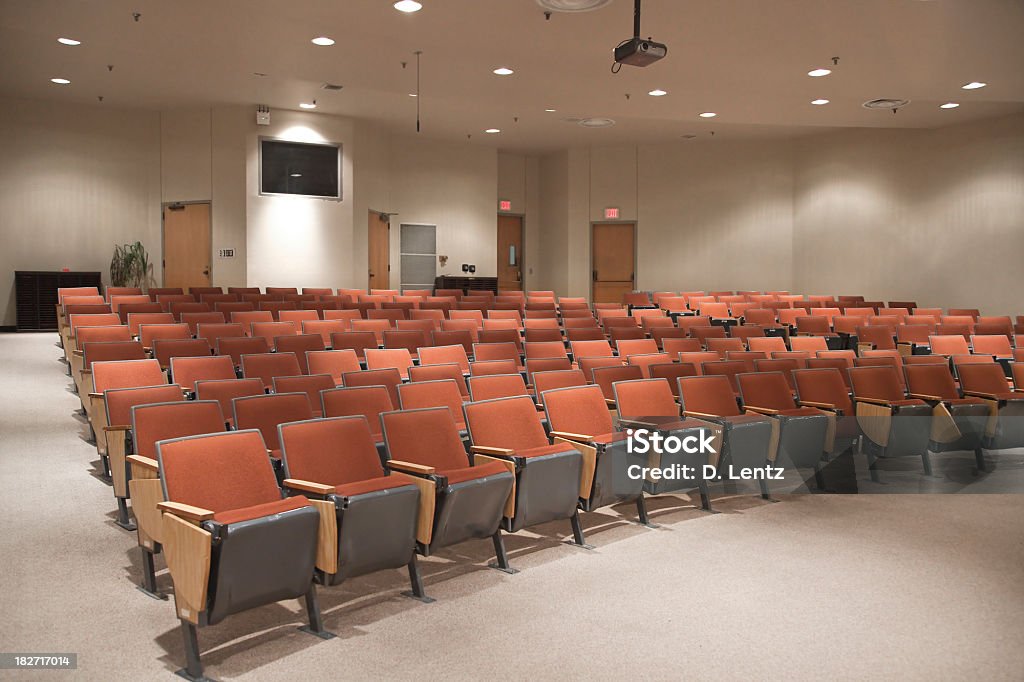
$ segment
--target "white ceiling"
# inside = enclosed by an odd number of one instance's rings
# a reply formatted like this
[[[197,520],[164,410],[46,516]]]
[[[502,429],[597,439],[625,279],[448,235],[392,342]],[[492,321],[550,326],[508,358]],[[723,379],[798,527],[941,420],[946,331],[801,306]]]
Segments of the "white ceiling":
[[[841,127],[898,127],[925,128],[1024,111],[1024,0],[645,0],[642,33],[670,46],[667,58],[646,68],[624,66],[616,76],[610,72],[612,47],[632,34],[632,0],[616,0],[603,9],[583,14],[555,14],[547,21],[534,0],[422,0],[424,10],[408,16],[393,9],[389,0],[0,0],[0,94],[65,102],[103,102],[102,106],[162,109],[234,103],[296,109],[300,101],[318,100],[318,111],[374,120],[396,131],[415,131],[415,50],[422,50],[422,134],[431,138],[464,140],[518,151],[541,151],[575,145],[672,141],[687,134],[747,137],[790,135]],[[862,101],[882,97],[911,99],[913,103],[896,113],[862,109]],[[618,121],[614,128],[589,131],[562,119],[604,115]],[[834,68],[831,76],[811,79],[805,72],[821,66]],[[338,41],[331,47],[315,47],[309,40],[323,34]],[[965,92],[959,86],[974,80],[988,82],[987,88]],[[515,69],[514,76],[499,77],[491,71],[500,65]],[[77,48],[57,44],[60,35],[83,41]],[[343,84],[340,93],[318,90],[322,82]],[[48,82],[57,75],[73,81],[65,87]],[[960,101],[958,109],[940,110],[939,103]],[[663,98],[646,95],[654,87],[669,91]],[[810,99],[831,99],[827,106],[811,106]],[[719,113],[713,120],[697,117],[705,110]],[[482,133],[489,126],[503,130],[498,136]]]

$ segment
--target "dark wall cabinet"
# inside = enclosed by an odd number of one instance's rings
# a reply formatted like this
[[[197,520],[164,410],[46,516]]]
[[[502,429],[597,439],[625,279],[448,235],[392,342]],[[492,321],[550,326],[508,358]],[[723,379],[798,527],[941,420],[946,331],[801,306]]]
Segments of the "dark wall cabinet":
[[[15,278],[17,331],[57,331],[56,305],[58,288],[93,286],[101,288],[101,272],[75,272],[15,271]]]

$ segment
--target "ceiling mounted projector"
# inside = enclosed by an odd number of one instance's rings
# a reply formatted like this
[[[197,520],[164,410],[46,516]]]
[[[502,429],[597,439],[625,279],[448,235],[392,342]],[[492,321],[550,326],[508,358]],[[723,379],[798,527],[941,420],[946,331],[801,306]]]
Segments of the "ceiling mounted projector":
[[[614,51],[614,61],[613,72],[617,72],[622,64],[644,67],[661,59],[667,55],[667,45],[656,42],[649,38],[645,39],[640,37],[641,6],[641,0],[635,0],[634,19],[634,33],[633,37],[619,44]]]

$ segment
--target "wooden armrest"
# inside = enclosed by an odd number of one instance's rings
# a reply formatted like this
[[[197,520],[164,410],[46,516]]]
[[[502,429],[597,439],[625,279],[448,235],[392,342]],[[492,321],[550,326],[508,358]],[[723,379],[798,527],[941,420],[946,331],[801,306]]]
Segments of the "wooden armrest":
[[[149,469],[155,472],[159,470],[159,466],[157,460],[139,455],[130,455],[126,458],[129,463],[137,465],[144,468]]]
[[[107,432],[111,432],[120,431],[127,432],[131,430],[131,427],[126,425],[118,425],[114,426],[104,426],[103,430]]]
[[[549,435],[550,437],[555,438],[556,437],[578,442],[587,443],[591,442],[593,440],[593,436],[589,435],[579,434],[557,431],[551,431]]]
[[[1000,400],[995,394],[978,391],[964,391],[965,396],[979,397],[991,400]],[[1022,389],[1017,389],[1018,392]]]
[[[389,469],[422,476],[428,476],[436,473],[436,469],[433,467],[402,461],[398,460],[390,460],[385,464]]]
[[[471,452],[475,454],[491,455],[506,456],[510,456],[514,455],[515,450],[506,448],[499,448],[484,446],[471,446]]]
[[[684,410],[683,412],[683,416],[688,417],[694,417],[706,419],[721,419],[721,416],[717,415],[713,415],[708,413],[703,413],[694,411]]]
[[[777,415],[780,411],[772,409],[746,405],[744,406],[746,410],[765,415]]]
[[[915,393],[910,393],[909,396],[910,398],[923,400],[928,401],[941,402],[946,400],[940,397],[932,395]]]
[[[157,508],[161,511],[173,514],[189,521],[198,522],[208,520],[213,518],[214,512],[212,511],[178,502],[168,501],[158,502]]]
[[[605,399],[606,405],[610,407],[615,408],[616,406],[616,402],[614,399],[606,398]]]
[[[837,409],[836,405],[827,403],[808,401],[801,400],[797,402],[801,406],[812,407],[820,409],[829,410],[835,410]]]
[[[320,495],[327,495],[335,492],[335,486],[326,485],[305,480],[288,478],[290,479],[284,479],[283,484],[287,488]]]
[[[852,399],[856,402],[862,402],[877,405],[889,407],[890,405],[890,401],[879,399],[870,398],[864,397],[855,397]]]
[[[84,350],[77,349],[72,351],[72,355],[80,357],[84,356]]]
[[[91,398],[101,399],[104,397],[102,393],[91,392],[87,395]]]

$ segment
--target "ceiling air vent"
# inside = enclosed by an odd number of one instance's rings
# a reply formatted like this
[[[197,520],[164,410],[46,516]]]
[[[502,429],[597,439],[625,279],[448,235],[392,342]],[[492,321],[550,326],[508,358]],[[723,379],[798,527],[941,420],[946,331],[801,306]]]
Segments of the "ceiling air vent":
[[[587,12],[601,8],[610,4],[612,0],[536,0],[538,5],[543,9],[550,12],[571,13]]]
[[[907,106],[911,101],[906,99],[884,98],[866,101],[862,105],[863,107],[868,109],[895,110]]]
[[[603,117],[588,117],[590,118],[585,118],[578,121],[578,125],[589,128],[601,128],[614,126],[616,122],[612,119]]]
[[[321,87],[322,90],[333,91],[339,91],[343,89],[344,86],[330,83],[324,83]]]

